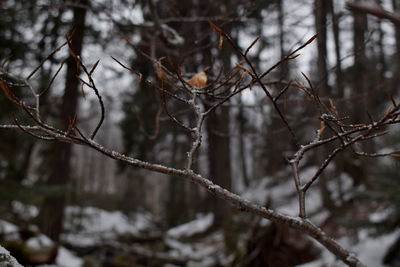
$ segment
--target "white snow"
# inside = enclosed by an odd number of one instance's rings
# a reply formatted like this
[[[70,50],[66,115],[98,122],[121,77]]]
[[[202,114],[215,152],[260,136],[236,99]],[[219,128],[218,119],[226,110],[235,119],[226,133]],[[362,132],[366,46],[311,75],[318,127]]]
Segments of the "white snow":
[[[19,230],[17,226],[9,222],[2,220],[0,220],[0,233],[4,235],[6,240],[15,240],[19,239]]]
[[[214,214],[210,213],[206,215],[199,214],[197,215],[197,219],[170,229],[167,232],[167,236],[171,238],[175,238],[177,239],[186,237],[194,235],[194,234],[203,232],[213,225],[214,218]]]
[[[26,246],[31,249],[33,250],[37,250],[43,247],[48,247],[53,245],[54,244],[52,240],[45,235],[41,234],[40,235],[33,237],[29,238],[26,242]]]
[[[387,267],[381,262],[384,256],[388,249],[398,237],[400,233],[400,231],[396,231],[389,234],[383,235],[375,238],[368,235],[367,230],[362,230],[359,235],[360,239],[356,244],[351,244],[354,243],[348,240],[350,239],[345,237],[339,239],[338,242],[343,245],[347,248],[351,250],[360,260],[360,261],[368,266],[379,267]],[[298,267],[318,267],[323,266],[340,267],[344,264],[338,260],[329,252],[325,249],[322,249],[322,258],[315,261],[297,266]]]
[[[0,220],[0,232],[3,234],[9,234],[13,233],[18,232],[18,227],[15,225],[9,222],[2,220]]]
[[[208,236],[204,239],[198,242],[194,242],[186,243],[175,240],[171,238],[167,238],[165,241],[170,248],[169,255],[177,257],[186,257],[192,260],[188,262],[187,266],[205,267],[206,266],[214,266],[217,259],[223,256],[222,252],[224,248],[224,238],[223,233],[217,232]]]
[[[116,235],[126,233],[137,234],[154,228],[154,224],[152,222],[152,218],[149,214],[143,213],[138,213],[130,218],[121,212],[119,211],[108,211],[93,207],[83,207],[85,208],[75,207],[67,207],[66,212],[67,216],[66,224],[66,228],[72,230],[77,227],[79,230],[62,236],[63,239],[73,244],[81,246],[87,246],[92,245],[99,241],[99,240],[112,238]]]
[[[60,267],[81,267],[83,262],[84,261],[80,258],[74,255],[72,252],[61,246],[58,250],[58,254],[56,260],[57,265]]]
[[[24,203],[17,201],[13,200],[11,204],[12,206],[13,212],[17,213],[20,216],[25,219],[28,220],[37,216],[39,212],[38,208],[36,206],[24,204]]]
[[[363,239],[359,241],[354,250],[357,254],[362,262],[368,266],[383,267],[382,260],[389,248],[400,234],[400,231],[396,231],[389,234],[380,236],[375,238],[367,236]]]

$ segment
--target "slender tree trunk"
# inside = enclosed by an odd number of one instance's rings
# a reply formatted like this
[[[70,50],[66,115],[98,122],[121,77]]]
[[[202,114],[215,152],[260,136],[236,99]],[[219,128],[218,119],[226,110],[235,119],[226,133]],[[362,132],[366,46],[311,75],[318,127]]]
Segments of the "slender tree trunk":
[[[241,96],[239,96],[239,103],[238,101],[239,108],[237,118],[238,122],[239,134],[239,149],[241,165],[241,169],[243,180],[245,187],[249,187],[250,181],[248,174],[248,169],[246,159],[247,159],[245,145],[245,126],[246,120],[243,108],[243,104],[241,98]]]
[[[274,111],[268,126],[267,131],[267,136],[266,147],[268,163],[267,162],[266,173],[272,175],[283,167],[285,162],[284,157],[282,154],[283,151],[287,150],[288,143],[282,138],[281,134],[277,133],[277,129],[284,126],[281,120]],[[284,0],[278,0],[277,3],[278,20],[279,40],[279,46],[280,58],[286,57],[285,42],[285,35],[284,22],[285,18],[284,11]],[[288,77],[289,73],[288,63],[285,62],[279,66],[279,75],[278,79],[283,81]],[[280,91],[285,85],[277,85],[276,91]],[[282,111],[284,108],[282,103],[277,103]]]
[[[64,215],[65,199],[65,191],[63,190],[61,194],[48,196],[44,200],[39,216],[39,221],[42,232],[57,242],[61,234]],[[76,76],[79,72],[76,61],[71,55],[67,61],[67,70],[65,88],[61,108],[60,117],[65,130],[68,126],[70,119],[74,117],[77,110],[78,100],[78,90],[79,82]],[[54,186],[60,189],[69,183],[71,171],[70,167],[71,149],[71,144],[56,142],[53,147],[52,165],[49,178],[47,184],[50,186]],[[76,55],[80,55],[83,44],[85,23],[86,9],[75,7],[73,13],[71,48]],[[81,4],[87,4],[87,0],[81,0]]]
[[[368,92],[368,81],[366,53],[365,36],[365,32],[367,28],[367,18],[365,13],[359,13],[355,12],[353,15],[353,40],[354,44],[353,48],[354,58],[354,68],[352,98],[353,103],[358,103],[353,105],[354,109],[353,110],[355,119],[358,123],[365,119],[366,109],[366,103]]]
[[[342,63],[340,36],[339,15],[335,11],[335,6],[333,0],[327,0],[327,11],[331,16],[333,36],[335,56],[336,63],[335,70],[335,88],[331,95],[336,97],[335,101],[335,105],[338,107],[338,111],[346,112],[347,105],[346,105],[344,97],[344,80],[342,68]],[[341,178],[341,174],[343,171],[343,163],[344,159],[343,154],[339,154],[335,162],[336,163],[335,167],[334,176],[337,181],[337,185],[338,189],[339,199],[343,201],[343,187]],[[340,117],[343,114],[339,114]]]
[[[327,22],[328,6],[328,2],[324,0],[315,0],[314,4],[315,12],[315,27],[318,34],[317,42],[318,52],[317,69],[318,67],[318,94],[323,97],[330,96],[331,92],[328,83],[327,56]],[[321,192],[322,199],[325,207],[329,209],[334,209],[334,203],[327,185],[329,176],[326,172],[321,175],[319,183]],[[329,153],[329,147],[324,147],[319,150],[317,155],[321,162],[324,160]]]
[[[399,73],[400,71],[400,26],[396,24],[394,24],[395,34],[396,49],[394,57],[395,59],[395,66],[394,73]],[[400,81],[400,79],[399,75],[394,75],[392,89],[394,92],[398,92],[399,85]],[[400,0],[392,0],[392,5],[394,12],[398,15],[400,15]]]
[[[328,9],[330,14],[331,14],[334,44],[335,46],[334,51],[335,49],[336,69],[335,67],[336,83],[336,87],[335,94],[339,99],[340,102],[343,101],[344,93],[343,73],[342,69],[341,58],[340,32],[339,21],[339,16],[335,12],[334,4],[333,0],[327,0]]]
[[[318,59],[317,63],[318,71],[318,89],[320,96],[325,96],[329,95],[328,86],[327,56],[327,22],[326,24],[327,16],[327,1],[323,0],[315,0],[315,24],[316,30],[318,34],[317,42],[318,52]]]

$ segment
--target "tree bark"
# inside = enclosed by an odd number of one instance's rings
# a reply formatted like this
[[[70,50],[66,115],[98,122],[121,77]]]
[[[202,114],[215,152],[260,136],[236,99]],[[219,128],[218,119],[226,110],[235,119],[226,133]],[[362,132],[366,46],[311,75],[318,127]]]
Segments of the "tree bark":
[[[341,61],[342,59],[341,54],[340,35],[339,18],[338,14],[336,14],[333,0],[328,0],[327,2],[329,13],[331,14],[332,24],[333,34],[335,47],[336,69],[335,67],[336,81],[336,87],[335,94],[339,99],[339,101],[342,101],[344,96],[344,84],[342,66]]]
[[[400,69],[400,26],[397,24],[392,24],[394,25],[395,33],[396,51],[394,56],[395,60],[395,66],[394,73],[399,73]],[[400,15],[400,0],[392,0],[392,5],[393,9],[396,14],[396,15]],[[400,79],[399,75],[395,75],[393,82],[392,90],[393,88],[394,92],[396,92],[399,86]]]
[[[45,197],[39,216],[39,223],[41,231],[55,241],[59,241],[63,223],[65,203],[65,186],[69,183],[71,171],[70,164],[72,149],[72,144],[56,142],[52,149],[51,169],[49,178],[47,182],[48,185],[60,189],[62,193]],[[60,118],[64,129],[68,128],[70,119],[74,117],[76,113],[78,104],[79,88],[79,82],[76,77],[79,73],[77,63],[73,57],[69,56],[67,63],[67,71],[65,83],[65,87],[60,114]],[[76,55],[80,55],[82,50],[84,36],[86,9],[75,7],[73,13],[71,45],[71,49]],[[87,0],[81,0],[81,4],[87,4]]]
[[[353,12],[353,37],[354,69],[353,82],[352,99],[353,103],[358,103],[353,105],[354,118],[356,122],[360,122],[365,119],[366,107],[366,103],[368,91],[367,62],[366,57],[365,34],[367,27],[367,18],[365,13]],[[359,3],[359,0],[355,1]]]

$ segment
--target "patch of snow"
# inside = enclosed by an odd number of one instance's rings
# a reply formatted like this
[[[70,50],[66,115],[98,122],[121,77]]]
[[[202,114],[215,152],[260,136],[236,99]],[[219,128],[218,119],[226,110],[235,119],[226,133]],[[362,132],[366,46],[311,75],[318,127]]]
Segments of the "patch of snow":
[[[131,217],[131,218],[119,211],[108,211],[93,207],[78,207],[74,206],[72,207],[67,207],[66,212],[66,221],[65,228],[70,230],[71,233],[62,235],[62,239],[74,244],[81,246],[89,246],[94,244],[100,240],[105,239],[112,238],[116,235],[125,233],[136,234],[153,229],[154,229],[154,224],[150,215],[145,213],[138,213]]]
[[[33,250],[37,250],[43,247],[48,247],[53,245],[53,241],[48,237],[46,235],[40,234],[40,235],[33,237],[29,238],[26,242],[26,246],[31,249]]]
[[[19,233],[19,228],[15,225],[9,222],[2,220],[0,220],[0,233],[4,235],[6,240],[17,240],[20,238]]]
[[[382,262],[382,260],[389,248],[400,234],[400,231],[396,231],[389,234],[377,237],[373,237],[369,236],[366,230],[361,230],[359,236],[359,241],[355,245],[346,237],[341,238],[337,241],[341,244],[346,248],[351,248],[352,252],[360,259],[360,261],[368,266],[379,267],[386,267]],[[315,261],[308,263],[296,266],[297,267],[318,267],[322,266],[339,267],[343,266],[343,263],[335,258],[334,255],[325,249],[322,249],[322,254],[321,258]],[[318,246],[322,248],[322,247],[319,243],[315,242]]]
[[[166,238],[165,242],[171,250],[168,252],[171,256],[180,257],[186,257],[192,259],[193,261],[190,265],[188,262],[188,266],[209,266],[206,264],[200,264],[200,262],[207,261],[207,262],[211,260],[215,263],[215,261],[218,256],[219,252],[223,251],[224,245],[224,239],[223,234],[218,232],[209,236],[205,239],[200,242],[196,242],[186,243],[175,240],[171,238]]]
[[[102,237],[94,234],[92,233],[87,234],[83,233],[71,233],[67,234],[62,234],[61,237],[65,242],[83,247],[86,247],[94,245],[100,240],[101,240]]]
[[[83,261],[82,259],[78,257],[70,251],[65,248],[61,246],[58,250],[58,254],[56,260],[57,265],[60,267],[81,267],[83,263]]]
[[[25,204],[19,201],[15,201],[15,200],[11,202],[13,212],[20,215],[23,218],[27,220],[28,220],[37,216],[39,212],[39,210],[36,206],[30,205]]]
[[[394,211],[390,208],[385,208],[385,209],[378,211],[376,211],[370,214],[369,217],[369,221],[373,223],[379,223],[387,219],[393,212]]]
[[[200,214],[197,215],[197,219],[170,229],[167,232],[167,236],[171,238],[175,238],[177,239],[194,235],[194,234],[203,232],[213,225],[214,218],[214,214],[210,213],[206,215],[205,216]]]
[[[0,220],[0,232],[3,234],[8,234],[18,232],[18,227],[15,225],[6,221],[2,220]]]
[[[361,261],[369,266],[384,267],[382,260],[389,248],[394,242],[399,235],[400,231],[396,231],[389,234],[380,236],[375,238],[367,236],[367,237],[359,242],[354,250],[358,256]]]

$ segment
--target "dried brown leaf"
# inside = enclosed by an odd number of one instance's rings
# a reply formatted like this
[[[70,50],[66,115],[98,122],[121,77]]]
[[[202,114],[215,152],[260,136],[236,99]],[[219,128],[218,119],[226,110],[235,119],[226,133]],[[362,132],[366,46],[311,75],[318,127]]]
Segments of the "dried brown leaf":
[[[223,45],[224,38],[222,34],[220,34],[219,37],[218,44],[218,48],[221,49]]]
[[[210,21],[208,21],[211,27],[217,32],[223,35],[224,33],[224,31],[212,22]]]
[[[332,99],[330,97],[328,100],[330,107],[330,111],[336,115],[338,115],[338,112],[336,107]]]
[[[187,81],[187,83],[194,87],[199,88],[204,87],[207,83],[207,76],[205,72],[203,71],[201,71],[193,76],[192,78]]]
[[[319,133],[322,134],[324,131],[326,127],[325,122],[321,120],[320,123]]]

